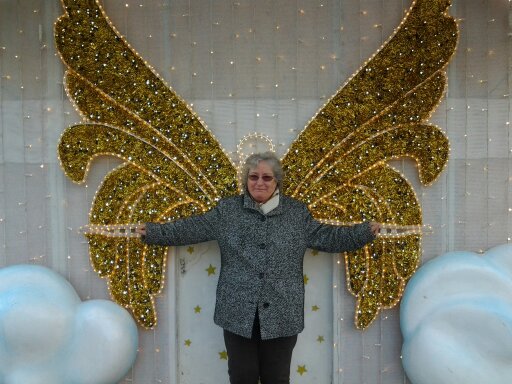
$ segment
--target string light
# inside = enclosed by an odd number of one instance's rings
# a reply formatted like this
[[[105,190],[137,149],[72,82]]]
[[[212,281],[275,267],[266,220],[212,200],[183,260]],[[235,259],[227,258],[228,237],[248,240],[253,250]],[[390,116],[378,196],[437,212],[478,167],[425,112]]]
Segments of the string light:
[[[313,129],[309,124],[319,131],[315,134],[308,132],[307,138],[295,141],[285,157],[285,168],[287,174],[297,178],[297,181],[291,180],[289,190],[292,195],[308,202],[310,210],[315,213],[317,218],[323,219],[335,216],[342,217],[346,216],[349,222],[354,222],[354,217],[358,215],[357,200],[347,201],[340,201],[346,196],[351,196],[346,189],[336,194],[340,181],[340,175],[354,173],[347,169],[352,164],[357,164],[364,168],[359,162],[363,157],[372,162],[372,147],[367,147],[364,157],[347,156],[342,150],[349,151],[349,147],[343,147],[339,150],[334,150],[330,148],[321,147],[321,138],[330,135],[338,135],[334,132],[341,129],[339,127],[350,129],[350,124],[340,122],[340,110],[343,106],[336,103],[334,99],[323,106],[308,125],[309,132]],[[378,286],[368,287],[362,290],[353,286],[361,286],[372,282],[367,280],[372,271],[367,272],[366,268],[354,262],[354,255],[346,256],[347,271],[349,290],[358,297],[358,307],[369,305],[364,311],[356,311],[356,323],[358,327],[365,328],[373,321],[381,306],[373,297],[373,292],[383,292],[381,299],[387,298],[382,303],[383,308],[395,305],[402,293],[407,277],[411,275],[417,267],[419,259],[420,231],[414,228],[408,237],[406,232],[401,236],[397,235],[393,236],[401,247],[408,249],[403,255],[410,259],[403,265],[404,271],[398,289],[390,287],[393,291],[392,295]],[[422,168],[427,164],[436,164],[430,160],[422,159],[420,154],[407,153],[402,155],[415,158],[419,164],[418,168],[423,184],[427,185],[433,182],[445,166],[449,151],[446,137],[438,131],[436,126],[429,134],[436,132],[438,141],[432,147],[443,148],[439,153],[438,164],[430,170]],[[421,208],[417,206],[415,194],[411,185],[403,178],[406,187],[411,198],[408,203],[409,208],[404,206],[399,212],[415,212],[416,218],[411,217],[404,222],[417,223],[421,215]],[[350,84],[354,83],[354,88],[358,88],[357,94],[361,94],[361,89],[371,83],[355,83],[355,77],[367,71],[376,71],[378,67],[378,54],[366,63],[352,76]],[[365,136],[349,138],[351,143],[361,142],[362,147],[368,146],[377,136]],[[309,188],[309,185],[325,179],[332,179],[332,185],[323,183],[322,188]],[[357,180],[360,185],[371,185],[372,179],[376,175],[372,174],[364,180]],[[426,97],[433,97],[432,104],[434,109],[439,102],[439,97],[436,91]],[[310,165],[302,172],[294,171],[298,162]],[[381,153],[385,152],[385,144],[381,141],[374,146]],[[305,153],[311,153],[311,159],[309,164],[302,159],[298,160]],[[318,210],[321,206],[325,207],[328,202],[333,212],[322,212]],[[423,58],[421,73],[424,77],[427,67],[425,65],[427,58]],[[319,116],[325,121],[323,125],[313,123]],[[314,145],[315,138],[319,143],[316,150],[309,149]],[[352,215],[346,214],[345,207],[351,207]],[[360,262],[366,264],[366,256],[361,255]],[[369,264],[374,268],[379,268],[380,262]],[[362,191],[360,205],[364,203],[365,195]],[[424,141],[419,137],[411,136],[411,140]],[[447,62],[453,51],[447,50]],[[369,88],[366,94],[370,95],[375,91]],[[383,89],[383,85],[380,81],[378,85],[379,90]],[[424,20],[428,16],[419,15],[420,20]],[[383,159],[382,164],[389,161],[390,157]],[[328,124],[334,120],[338,121],[336,125]],[[339,132],[340,137],[344,137],[345,133]],[[403,52],[397,52],[399,58]],[[319,161],[319,152],[323,157]],[[347,110],[349,116],[352,110]],[[326,133],[320,133],[324,128]],[[364,9],[361,14],[366,15]],[[432,136],[428,140],[431,144]],[[441,84],[445,81],[440,78]],[[366,294],[368,299],[363,299]],[[363,128],[359,132],[364,133]],[[399,157],[394,154],[393,158]]]
[[[81,255],[79,255],[73,252],[69,252],[66,254],[69,254],[69,260],[74,259],[75,261],[81,257]],[[11,75],[2,75],[2,81],[3,81],[2,85],[5,86],[9,86],[5,84],[7,80],[12,80],[10,76]],[[28,142],[31,142],[32,148],[37,148],[36,141],[32,140],[33,139],[29,136],[27,136]],[[475,166],[476,164],[475,168],[481,169],[480,163],[476,163]],[[341,284],[339,288],[341,293],[343,291],[345,291],[341,288],[343,288],[343,284]],[[282,85],[279,87],[283,88],[286,87],[286,83],[280,83]],[[72,229],[74,234],[75,232],[76,234],[76,228],[74,224]],[[345,323],[349,324],[348,323],[350,322],[350,318],[348,317],[346,317],[347,321]],[[289,144],[287,143],[281,143],[278,145],[283,146]],[[470,129],[468,129],[469,136],[471,136],[472,133]],[[63,112],[63,115],[69,115],[69,112]],[[510,191],[510,184],[507,184],[506,186]],[[461,231],[460,230],[461,235],[458,236],[464,236],[463,233],[465,232]],[[10,222],[7,224],[11,225],[12,224],[12,220],[8,220]],[[289,58],[285,56],[285,63]],[[69,265],[69,269],[71,269],[73,266],[74,265]],[[296,130],[291,129],[290,131],[295,132]],[[508,204],[507,204],[503,207],[507,207],[510,205]],[[477,105],[477,110],[480,111],[480,109]],[[7,104],[6,105],[5,103],[4,108],[7,108]],[[32,172],[34,175],[33,170],[31,170],[28,171]],[[4,228],[8,226],[7,225],[3,225]],[[48,156],[52,156],[51,152]],[[466,219],[462,222],[466,223]],[[508,241],[510,241],[510,237],[508,237]],[[339,259],[337,263],[340,264],[340,263]],[[308,13],[308,18],[310,15],[310,13]],[[234,58],[238,60],[238,57],[236,57]],[[470,99],[468,96],[468,103]],[[153,351],[151,350],[153,349],[149,348],[150,351]],[[477,76],[477,78],[478,78],[482,76]],[[30,151],[27,151],[27,153],[30,153]],[[146,349],[146,352],[148,352],[148,349]],[[8,68],[4,69],[7,70],[8,70]],[[47,140],[48,140],[48,138],[44,139]],[[238,142],[238,140],[234,141],[237,142]],[[30,236],[28,236],[29,238],[30,241]],[[505,97],[509,97],[508,95]],[[468,232],[469,233],[470,233],[469,229]],[[36,258],[38,257],[40,256],[36,256]],[[343,59],[343,56],[339,56],[342,57]],[[472,110],[475,109],[474,107]],[[453,132],[452,135],[453,133],[455,137],[455,135]],[[26,149],[30,148],[31,147],[29,147]],[[471,122],[472,121],[468,122],[471,123]],[[489,122],[492,123],[492,122],[493,121]],[[6,185],[5,182],[4,185]],[[424,235],[424,233],[421,234]],[[463,124],[462,122],[461,125]],[[71,232],[71,227],[70,230]]]
[[[109,130],[97,125],[83,125],[68,129],[61,139],[59,158],[67,174],[76,182],[83,182],[93,159],[101,154],[120,157],[126,163],[110,173],[100,190],[96,192],[90,216],[91,224],[114,225],[111,214],[118,208],[126,218],[157,219],[169,218],[170,208],[155,218],[158,208],[142,208],[141,215],[134,207],[154,204],[146,198],[135,199],[125,190],[128,186],[120,181],[120,176],[129,179],[149,171],[147,197],[159,191],[158,199],[169,200],[177,197],[182,202],[173,208],[184,207],[183,203],[195,205],[190,212],[205,212],[219,199],[219,191],[238,192],[235,184],[224,184],[230,177],[220,177],[218,173],[231,169],[225,151],[213,144],[217,142],[205,125],[177,95],[173,93],[151,66],[138,55],[124,39],[109,42],[108,48],[114,51],[116,72],[123,67],[131,75],[132,91],[112,82],[107,90],[102,83],[102,76],[110,76],[108,65],[101,67],[97,59],[85,55],[75,56],[75,41],[67,39],[74,33],[62,33],[58,27],[57,45],[64,61],[74,68],[74,61],[83,61],[81,66],[92,79],[91,87],[70,71],[67,77],[66,92],[86,121],[116,125],[116,140],[110,140]],[[338,102],[339,94],[329,100],[313,118],[325,120],[326,125],[315,125],[313,120],[307,130],[312,139],[304,140],[299,136],[284,158],[284,165],[289,178],[290,194],[308,203],[316,218],[340,217],[352,222],[357,221],[355,215],[376,215],[365,201],[371,193],[372,178],[381,179],[376,185],[389,187],[389,193],[406,193],[407,197],[393,198],[396,211],[411,217],[394,217],[407,226],[421,221],[421,211],[412,187],[404,177],[386,168],[386,161],[408,155],[418,161],[420,177],[425,184],[433,182],[446,163],[449,150],[446,138],[436,126],[416,133],[408,130],[409,137],[400,140],[416,144],[396,153],[396,140],[392,128],[404,115],[413,114],[401,124],[420,123],[426,118],[420,110],[414,113],[415,98],[432,98],[432,109],[439,100],[445,75],[439,75],[432,89],[420,90],[419,96],[407,95],[402,104],[386,116],[375,113],[368,121],[367,128],[348,135],[346,143],[357,144],[353,151],[345,146],[312,149],[327,138],[342,133],[324,132],[330,125],[331,120],[346,119],[356,105],[347,108]],[[354,287],[369,278],[366,269],[347,260],[347,274],[351,292],[358,294],[358,305],[367,309],[356,312],[357,325],[363,329],[371,323],[381,308],[375,302],[372,292],[380,290],[375,286],[360,292]],[[390,294],[384,291],[384,297],[394,298],[386,306],[394,305],[400,297],[404,282],[417,266],[420,232],[409,228],[406,234],[389,233],[405,251],[406,258],[399,289]],[[125,297],[123,285],[113,284],[112,274],[120,269],[111,270],[111,256],[107,255],[110,240],[101,240],[102,235],[90,235],[91,248],[96,250],[105,266],[93,262],[100,275],[111,278],[109,286],[113,296]],[[362,80],[365,73],[382,71],[378,54],[359,69],[343,92],[350,92],[352,86],[364,88],[374,83]],[[157,324],[154,313],[148,321],[146,311],[154,311],[152,297],[149,301],[143,291],[133,291],[132,296],[142,295],[144,304],[138,307],[133,300],[127,301],[145,326]],[[187,130],[173,130],[182,136],[169,140],[173,133],[166,133],[163,122],[178,126],[184,120],[203,133],[192,141]],[[344,200],[355,192],[348,194],[341,175],[352,175],[369,189],[359,191],[351,202]],[[98,6],[99,13],[92,8],[93,22],[97,27],[120,35]],[[308,152],[324,155],[304,172],[297,168]],[[177,118],[171,112],[155,110],[158,102],[168,104],[169,97],[178,112]],[[438,63],[429,64],[422,56],[421,76],[440,68]],[[369,88],[364,93],[377,107],[381,93]],[[143,263],[130,264],[130,259],[121,259],[130,268],[139,268],[134,275],[144,276]],[[137,103],[136,85],[146,92],[147,105]],[[446,56],[443,61],[445,66],[453,52],[449,45],[438,49]],[[116,188],[123,190],[114,208],[109,205]],[[174,182],[185,177],[196,182],[173,188]],[[398,58],[408,48],[397,39]],[[376,162],[375,170],[383,169],[387,172],[360,172]],[[443,148],[434,157],[423,148]],[[139,69],[135,71],[124,60],[131,57]],[[64,27],[73,29],[88,28],[88,23]],[[158,263],[161,275],[165,268],[165,258]],[[157,284],[147,292],[158,292],[162,276]],[[353,129],[349,121],[341,124],[342,129]],[[133,105],[137,114],[119,105]],[[186,154],[203,154],[191,161]],[[390,89],[396,88],[397,79],[391,79]],[[373,204],[376,208],[382,203],[372,196]],[[348,216],[343,207],[352,207],[352,214]],[[307,184],[314,181],[318,187],[308,189]],[[331,179],[342,185],[345,191],[334,185]],[[257,63],[264,63],[262,56],[256,56]],[[93,99],[99,100],[93,107],[88,101]],[[372,268],[380,268],[380,263],[371,263]],[[400,89],[394,89],[399,97],[404,92]],[[453,30],[447,29],[445,33],[455,36]],[[256,84],[255,89],[264,89],[263,84]],[[137,248],[136,243],[131,242],[126,245]],[[306,13],[302,8],[298,14],[302,16]],[[200,140],[207,140],[202,149]],[[139,250],[144,255],[148,250],[144,248]],[[106,181],[117,186],[107,187]],[[217,161],[212,168],[212,156]],[[382,130],[387,125],[390,131]],[[378,90],[384,85],[379,82]]]
[[[216,140],[206,126],[190,109],[185,103],[174,94],[169,94],[168,87],[154,70],[122,38],[122,43],[109,44],[109,48],[119,49],[119,62],[117,68],[124,66],[122,57],[132,57],[141,64],[140,68],[147,68],[158,80],[146,81],[148,74],[139,72],[140,79],[131,78],[134,83],[145,84],[152,89],[162,88],[151,95],[154,99],[171,97],[180,117],[170,119],[162,114],[147,119],[161,121],[168,120],[172,124],[183,120],[204,130],[202,145],[212,154],[191,162],[182,154],[186,152],[187,143],[192,143],[196,152],[198,143],[191,140],[187,132],[183,131],[179,150],[167,139],[165,129],[153,130],[148,123],[121,107],[114,117],[109,106],[116,105],[116,100],[125,99],[125,103],[134,103],[124,89],[116,95],[115,87],[110,89],[110,96],[102,92],[94,111],[85,113],[90,108],[80,104],[87,99],[88,93],[100,90],[86,85],[70,71],[67,76],[66,89],[69,98],[74,101],[76,109],[86,120],[101,121],[106,118],[118,120],[119,133],[125,140],[116,142],[109,139],[107,131],[98,130],[93,134],[94,126],[80,125],[63,133],[59,158],[64,169],[74,182],[81,183],[85,180],[92,160],[99,155],[109,155],[122,158],[129,166],[121,166],[114,170],[106,180],[115,180],[114,176],[119,176],[116,188],[122,191],[118,198],[127,199],[112,204],[112,192],[104,184],[95,194],[94,203],[90,213],[90,223],[108,226],[87,229],[90,248],[91,262],[96,272],[109,279],[109,289],[113,298],[121,304],[131,308],[139,322],[146,327],[153,328],[157,322],[152,293],[157,294],[162,287],[165,268],[165,249],[156,247],[147,248],[128,239],[125,246],[137,248],[131,259],[125,254],[118,241],[109,240],[112,234],[108,225],[114,224],[108,214],[116,209],[124,210],[126,216],[136,221],[176,219],[187,211],[196,213],[207,210],[218,198],[215,185],[210,182],[212,172],[219,175],[229,170],[225,151],[221,148],[215,149]],[[176,199],[180,202],[176,205],[168,204],[168,208],[157,217],[153,216],[159,211],[155,205],[156,201],[145,201],[144,196],[134,201],[131,194],[125,191],[134,185],[123,181],[132,179],[145,170],[136,164],[144,158],[145,165],[152,162],[153,177],[147,180],[146,195],[154,195],[163,201]],[[73,45],[62,42],[73,34],[65,34],[56,37],[62,59],[73,60]],[[93,15],[94,23],[100,27],[104,21],[113,32],[120,35],[110,21],[104,17],[102,8],[98,7],[99,14],[94,9],[83,13]],[[174,179],[185,176],[196,181],[196,185],[190,184],[189,190],[180,192],[172,187]],[[144,280],[142,284],[130,280],[123,268],[113,268],[112,256],[117,254],[117,262],[131,268],[130,277]],[[82,156],[82,165],[75,161],[80,158],[74,150],[85,147],[98,149],[96,154]],[[142,152],[133,151],[138,146],[135,136],[141,134],[147,148]],[[156,153],[162,153],[164,157],[158,164],[151,160]],[[234,182],[230,187],[222,186],[221,191],[236,193]],[[93,58],[88,58],[84,60],[93,59],[85,67],[92,68],[98,64]],[[120,152],[113,151],[111,145],[121,145]],[[141,258],[153,260],[150,264],[138,262]],[[84,136],[72,136],[83,129]],[[143,210],[135,209],[140,203],[145,205]],[[140,115],[146,107],[138,105]],[[184,196],[196,196],[195,201]],[[163,113],[174,114],[173,109]],[[174,159],[172,163],[167,163],[166,159]],[[205,170],[211,175],[203,175]],[[65,22],[65,16],[59,23]],[[56,27],[56,31],[61,31],[60,27]],[[121,228],[117,228],[117,233],[121,232]],[[149,114],[158,112],[151,110]]]

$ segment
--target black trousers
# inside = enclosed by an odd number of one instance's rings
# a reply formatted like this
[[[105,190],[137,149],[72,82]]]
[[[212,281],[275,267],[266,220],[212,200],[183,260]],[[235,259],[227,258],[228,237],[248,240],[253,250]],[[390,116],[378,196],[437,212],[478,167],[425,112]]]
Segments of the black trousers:
[[[289,384],[290,380],[290,368],[292,353],[297,341],[297,335],[266,340],[261,339],[258,313],[256,316],[251,339],[248,339],[224,330],[224,337],[228,358],[228,371],[231,384],[258,384],[258,380],[263,384]]]

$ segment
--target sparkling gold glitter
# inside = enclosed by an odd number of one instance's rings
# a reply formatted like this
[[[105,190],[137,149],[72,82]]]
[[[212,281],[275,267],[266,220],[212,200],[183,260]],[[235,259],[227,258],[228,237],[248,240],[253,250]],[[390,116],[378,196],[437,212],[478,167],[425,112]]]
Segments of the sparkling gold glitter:
[[[68,128],[62,135],[59,145],[59,157],[66,175],[76,182],[84,182],[91,163],[96,156],[108,155],[120,158],[124,163],[106,177],[96,195],[90,213],[90,223],[100,225],[172,220],[206,211],[215,205],[220,198],[238,193],[235,169],[217,141],[195,114],[128,44],[114,28],[97,2],[87,1],[63,1],[66,12],[55,24],[55,35],[57,48],[66,66],[66,91],[85,122]],[[153,297],[163,288],[166,248],[145,246],[137,238],[115,238],[100,234],[88,234],[91,263],[100,276],[107,278],[113,299],[131,310],[139,323],[146,328],[155,327],[157,320]]]
[[[63,1],[66,13],[55,24],[55,36],[57,48],[66,67],[66,91],[84,121],[65,130],[59,144],[59,158],[67,176],[79,183],[84,181],[92,161],[98,156],[114,156],[122,160],[122,164],[107,175],[96,194],[90,213],[90,224],[98,226],[173,220],[207,211],[221,198],[239,193],[236,169],[206,126],[191,109],[129,45],[110,22],[97,1]],[[428,124],[427,120],[440,101],[446,85],[445,68],[455,49],[457,38],[457,24],[446,13],[449,0],[417,0],[395,33],[381,48],[316,114],[290,148],[282,161],[286,172],[285,193],[306,203],[317,219],[338,223],[374,220],[390,225],[419,227],[422,223],[421,209],[413,189],[404,176],[385,163],[390,159],[410,158],[416,161],[421,182],[427,185],[433,182],[445,167],[449,152],[448,140],[438,127]],[[112,299],[131,310],[138,323],[147,328],[156,327],[157,317],[153,297],[160,292],[164,284],[166,248],[149,246],[132,237],[113,237],[101,232],[88,234],[91,263],[99,275],[107,279]],[[360,251],[345,255],[348,290],[357,297],[355,321],[358,328],[367,328],[383,308],[390,308],[400,300],[405,284],[418,266],[421,250],[421,236],[419,232],[380,238]]]
[[[413,189],[405,177],[384,163],[389,160],[408,157],[416,161],[421,182],[426,185],[434,181],[446,165],[449,153],[449,141],[439,128],[426,122],[443,95],[446,84],[445,68],[455,50],[458,32],[456,23],[446,12],[449,2],[445,0],[415,1],[391,39],[321,108],[292,145],[283,160],[286,176],[284,192],[307,203],[314,216],[324,221],[353,222],[372,220],[387,224],[419,227],[422,223],[421,209]],[[357,327],[363,329],[369,326],[383,308],[390,308],[398,303],[406,283],[418,266],[421,253],[421,233],[410,233],[391,237],[378,238],[373,244],[360,251],[345,255],[348,290],[357,297],[355,321]]]

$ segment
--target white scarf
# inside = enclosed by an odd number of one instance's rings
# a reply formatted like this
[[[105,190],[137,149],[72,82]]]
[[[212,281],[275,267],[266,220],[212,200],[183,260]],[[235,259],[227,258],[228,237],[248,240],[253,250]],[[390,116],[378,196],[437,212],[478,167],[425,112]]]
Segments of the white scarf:
[[[265,215],[277,207],[279,203],[279,189],[276,189],[276,190],[273,195],[268,201],[264,203],[259,205],[259,207],[263,214],[265,214]]]

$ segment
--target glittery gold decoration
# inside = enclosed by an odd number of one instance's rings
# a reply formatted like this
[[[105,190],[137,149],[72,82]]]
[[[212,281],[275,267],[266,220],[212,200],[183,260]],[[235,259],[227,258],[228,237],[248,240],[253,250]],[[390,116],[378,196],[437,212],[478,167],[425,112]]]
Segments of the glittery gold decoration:
[[[398,303],[406,283],[418,266],[421,252],[421,210],[413,189],[405,177],[386,164],[387,160],[407,157],[416,160],[421,182],[426,185],[434,181],[446,165],[449,152],[448,140],[438,127],[425,123],[445,92],[446,78],[444,70],[456,47],[458,30],[455,21],[445,13],[450,1],[442,0],[418,1],[413,4],[396,32],[366,64],[321,108],[292,145],[283,160],[286,176],[285,192],[307,203],[314,216],[324,221],[355,222],[374,220],[391,226],[419,228],[390,237],[380,237],[372,244],[359,251],[345,255],[348,290],[357,297],[355,320],[357,328],[363,329],[369,326],[383,308],[390,308]]]
[[[106,177],[96,195],[90,213],[90,225],[111,225],[140,222],[173,220],[206,211],[215,205],[220,198],[238,193],[235,169],[217,141],[198,117],[128,44],[115,29],[96,1],[63,1],[66,12],[55,24],[55,35],[57,48],[66,66],[66,91],[85,123],[69,127],[62,135],[59,146],[59,157],[66,175],[76,182],[84,182],[92,159],[98,156],[109,155],[120,158],[124,163]],[[156,326],[157,320],[153,297],[162,289],[165,272],[166,247],[148,247],[135,238],[112,237],[108,234],[92,233],[86,235],[89,241],[91,263],[99,275],[108,279],[112,298],[132,311],[136,320],[143,326],[149,328]]]
[[[145,245],[133,236],[117,237],[101,229],[110,226],[118,228],[124,224],[152,221],[167,221],[207,211],[213,207],[219,199],[239,192],[236,169],[206,126],[191,109],[129,45],[110,22],[97,1],[63,1],[66,13],[55,24],[55,37],[58,50],[66,66],[66,92],[83,118],[83,123],[67,128],[59,142],[59,158],[67,176],[79,183],[84,181],[91,163],[98,156],[109,155],[121,159],[123,163],[107,175],[96,194],[90,213],[90,226],[97,229],[88,233],[91,263],[100,276],[108,279],[112,298],[132,311],[138,323],[147,328],[155,327],[157,319],[153,298],[164,286],[166,248]],[[432,0],[417,0],[395,33],[367,63],[325,104],[308,124],[283,159],[286,175],[285,193],[305,202],[317,219],[338,223],[376,220],[390,227],[419,229],[380,238],[363,249],[345,256],[349,291],[357,296],[356,325],[364,330],[376,317],[382,308],[392,307],[399,301],[406,282],[418,267],[421,245],[421,210],[412,186],[401,174],[385,163],[391,159],[409,157],[417,162],[421,183],[431,184],[446,165],[449,151],[448,140],[439,128],[428,124],[427,120],[440,101],[446,85],[444,69],[455,49],[457,38],[457,27],[453,19],[445,13],[450,1]]]

